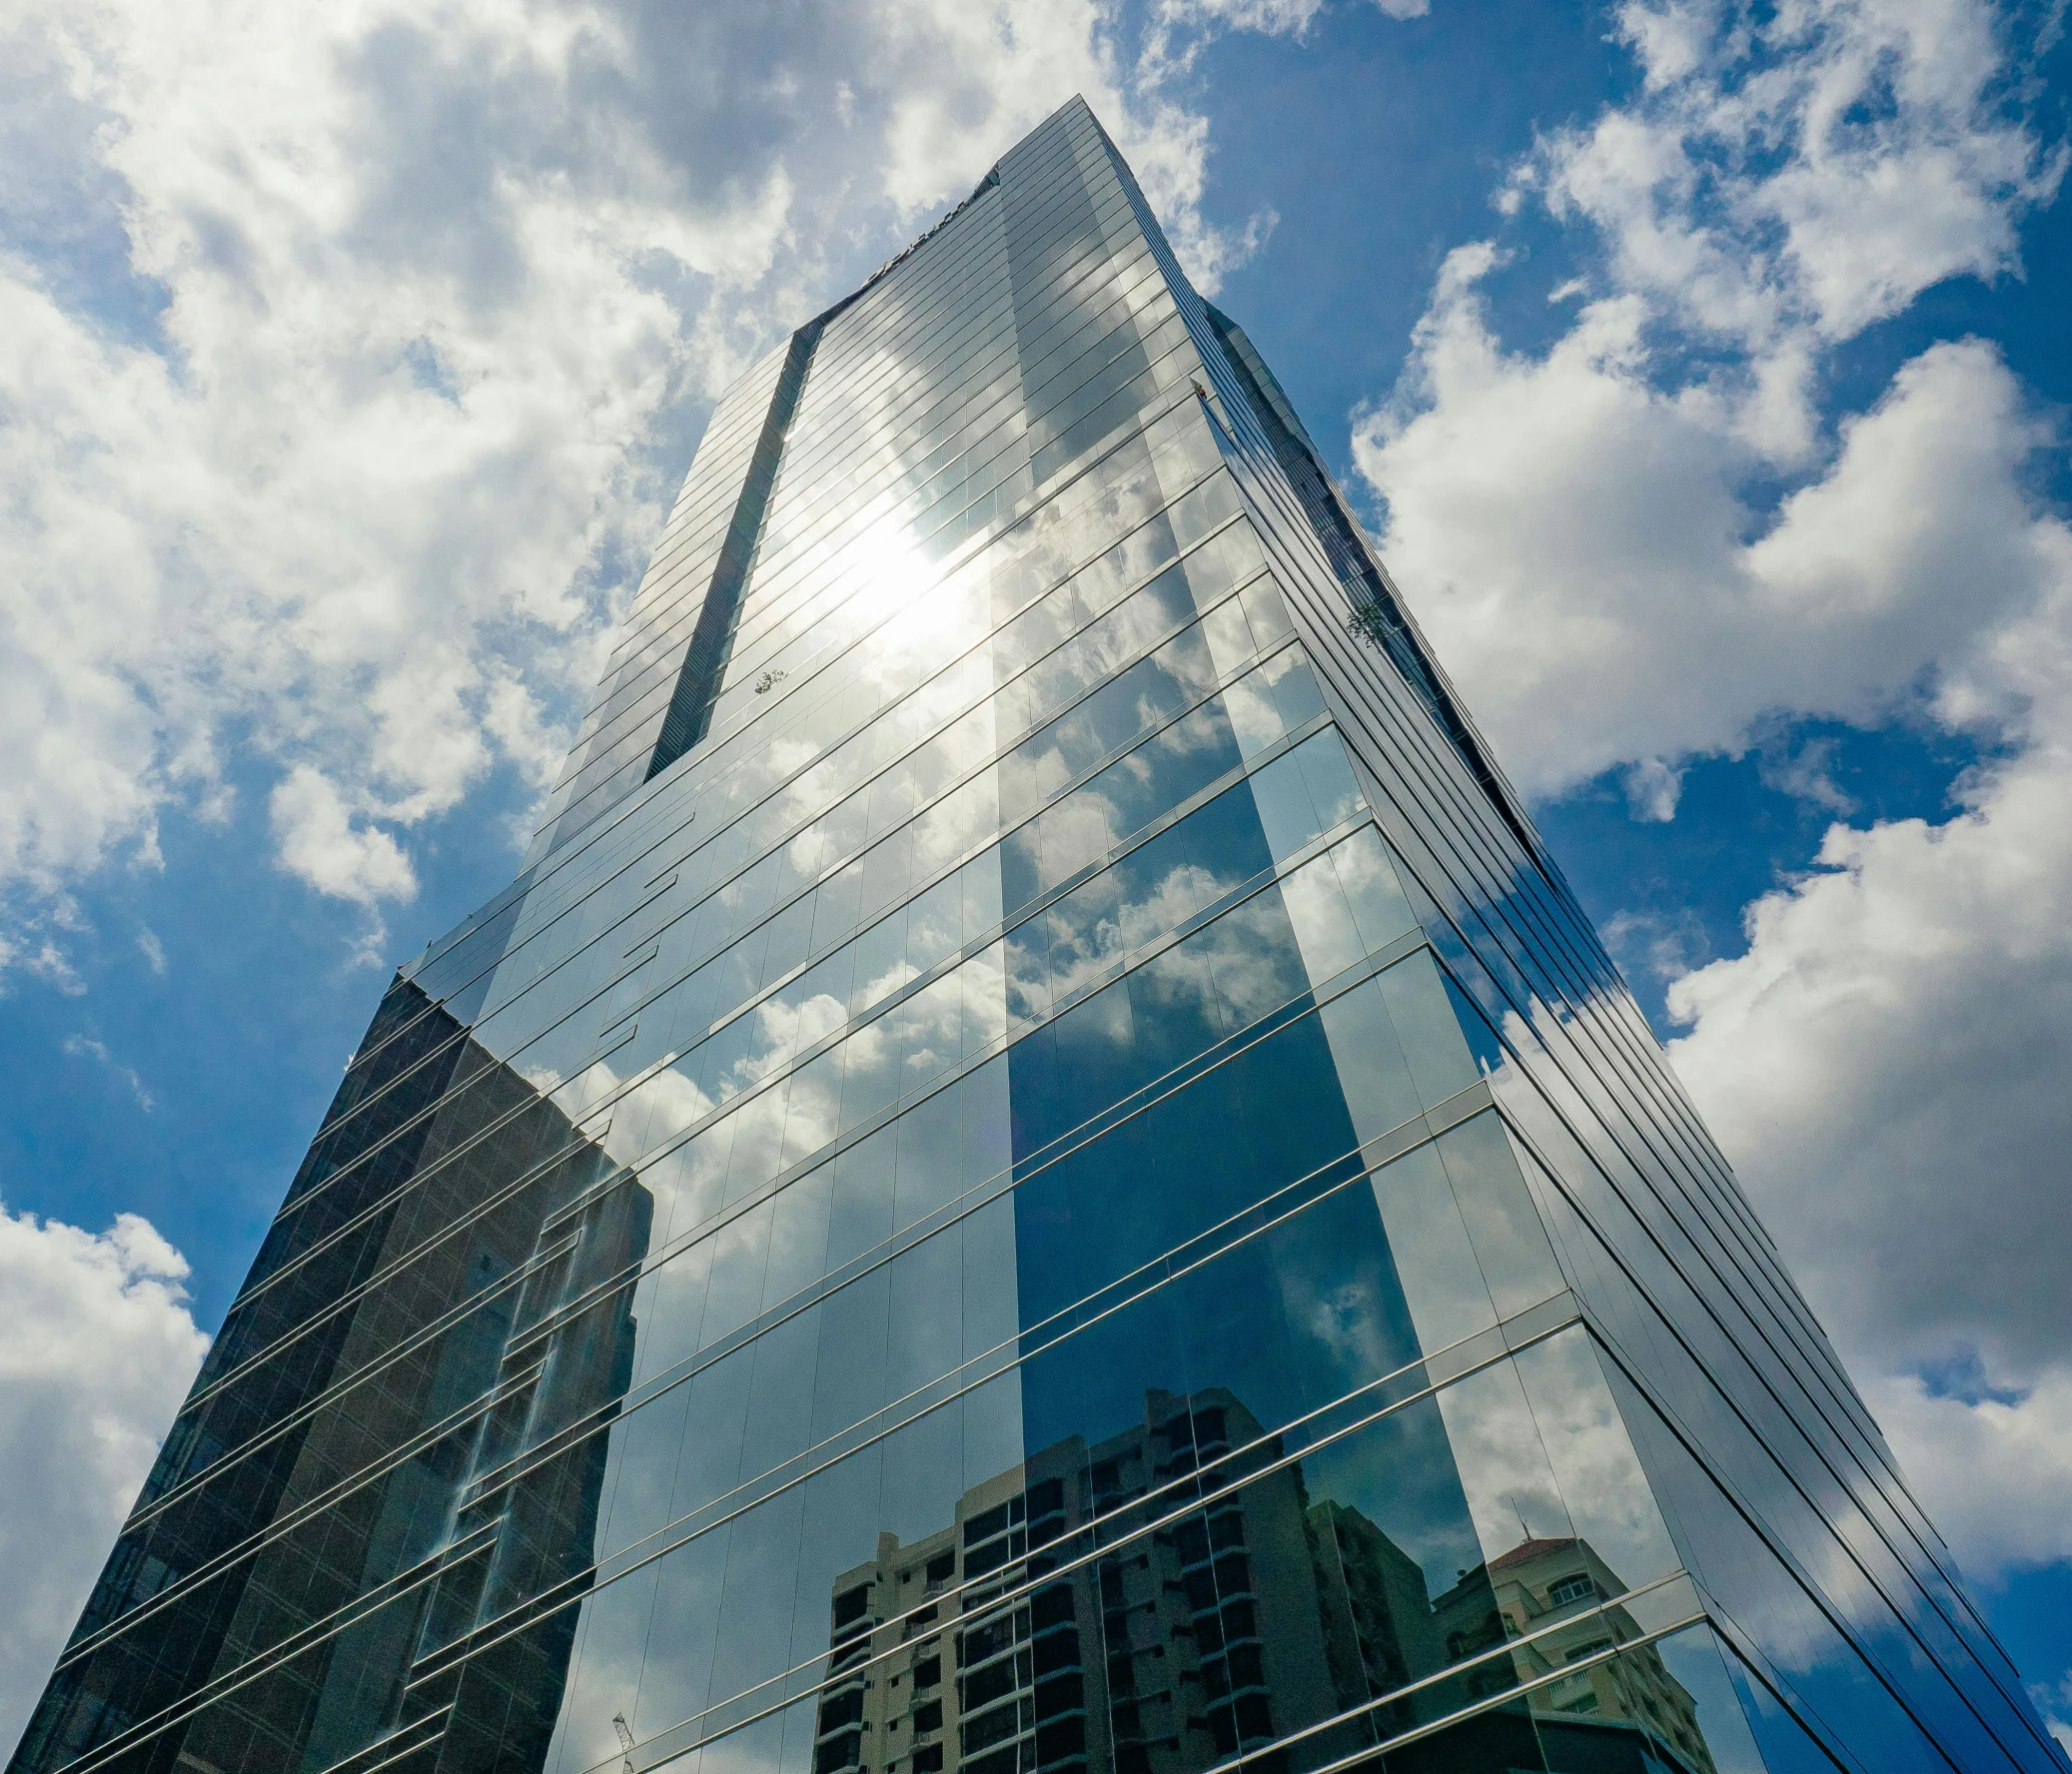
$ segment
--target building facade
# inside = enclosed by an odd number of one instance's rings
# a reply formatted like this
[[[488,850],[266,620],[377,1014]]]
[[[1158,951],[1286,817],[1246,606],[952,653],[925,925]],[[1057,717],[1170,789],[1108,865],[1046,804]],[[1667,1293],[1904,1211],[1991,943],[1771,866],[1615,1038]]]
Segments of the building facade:
[[[760,364],[716,409],[540,831],[515,884],[396,976],[13,1758],[19,1774],[1196,1774],[1197,1770],[2004,1771],[2066,1766],[1567,888],[1251,342],[1189,287],[1122,159],[1077,100],[1022,143],[932,232]]]

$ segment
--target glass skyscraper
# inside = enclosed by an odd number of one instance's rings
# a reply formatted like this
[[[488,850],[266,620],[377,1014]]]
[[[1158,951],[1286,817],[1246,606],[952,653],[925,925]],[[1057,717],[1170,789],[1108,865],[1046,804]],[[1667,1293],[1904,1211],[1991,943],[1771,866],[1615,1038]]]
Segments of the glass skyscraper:
[[[755,368],[716,410],[523,872],[392,983],[14,1757],[25,1774],[1188,1774],[1207,1769],[1720,1774],[2064,1768],[1880,1435],[1275,380],[1240,328],[1189,288],[1125,163],[1077,100],[1018,145],[939,226]]]

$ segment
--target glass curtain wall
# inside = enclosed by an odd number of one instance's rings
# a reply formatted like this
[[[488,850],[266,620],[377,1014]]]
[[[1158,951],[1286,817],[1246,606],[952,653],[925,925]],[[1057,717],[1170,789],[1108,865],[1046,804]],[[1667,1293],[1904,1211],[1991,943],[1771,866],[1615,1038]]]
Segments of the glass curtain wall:
[[[756,367],[715,413],[520,877],[393,982],[14,1757],[21,1774],[947,1774],[1575,1770],[2039,1769],[2063,1766],[1866,1412],[1271,373],[1238,326],[1195,295],[1101,125],[1075,100],[1022,143],[937,228]]]

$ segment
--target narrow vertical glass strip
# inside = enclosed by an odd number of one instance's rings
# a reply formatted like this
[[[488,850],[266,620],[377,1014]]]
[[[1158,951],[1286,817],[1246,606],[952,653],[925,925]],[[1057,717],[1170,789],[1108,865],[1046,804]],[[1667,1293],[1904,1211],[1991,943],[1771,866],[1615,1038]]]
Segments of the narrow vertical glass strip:
[[[731,647],[744,590],[783,449],[814,353],[828,318],[825,314],[794,333],[697,621],[645,777],[651,779],[696,745],[707,731]]]

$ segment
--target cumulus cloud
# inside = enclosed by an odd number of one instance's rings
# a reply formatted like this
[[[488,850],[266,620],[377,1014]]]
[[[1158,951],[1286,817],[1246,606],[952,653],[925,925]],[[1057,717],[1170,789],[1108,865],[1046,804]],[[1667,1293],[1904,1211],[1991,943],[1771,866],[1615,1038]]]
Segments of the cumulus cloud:
[[[1828,352],[1946,277],[2012,273],[2017,222],[2055,194],[2064,166],[2014,107],[2019,72],[1992,9],[1966,0],[1750,9],[1703,0],[1624,6],[1618,27],[1642,74],[1637,96],[1540,144],[1505,186],[1500,208],[1537,211],[1571,230],[1590,271],[1560,292],[1595,291],[1553,347],[1535,356],[1505,350],[1483,292],[1508,255],[1493,241],[1460,247],[1446,261],[1397,390],[1358,422],[1354,458],[1386,505],[1385,547],[1436,642],[1527,792],[1549,796],[1624,763],[1644,766],[1628,784],[1639,817],[1673,814],[1666,772],[1687,753],[1738,752],[1769,710],[1873,721],[1929,676],[1961,666],[1975,639],[2036,602],[2047,579],[2023,487],[2024,467],[2049,439],[1989,344],[1952,340],[1906,364],[1872,409],[1829,428],[1813,399]],[[1777,477],[1796,477],[1796,491],[1774,503]]]
[[[315,768],[299,764],[274,790],[269,804],[282,865],[322,893],[369,905],[391,898],[408,899],[415,894],[417,882],[409,860],[389,832],[366,826],[355,827],[338,789]]]
[[[898,0],[793,11],[458,0],[261,16],[223,0],[31,2],[0,28],[10,96],[10,190],[0,201],[0,469],[12,491],[0,521],[14,566],[0,609],[0,884],[22,909],[118,856],[155,861],[157,822],[171,805],[219,817],[238,793],[269,799],[283,863],[318,890],[365,903],[408,895],[412,835],[500,765],[536,791],[555,770],[621,594],[641,563],[705,403],[762,349],[965,191],[1017,134],[1083,90],[1135,160],[1180,249],[1210,280],[1247,247],[1202,219],[1207,122],[1175,97],[1135,85],[1093,0],[1012,7]]]
[[[1664,392],[1642,338],[1644,306],[1630,295],[1592,304],[1545,357],[1505,353],[1477,288],[1493,255],[1460,249],[1416,338],[1417,406],[1371,417],[1355,440],[1361,468],[1390,501],[1386,549],[1441,654],[1489,726],[1508,768],[1529,794],[1553,795],[1630,760],[1627,788],[1639,817],[1673,816],[1675,758],[1741,749],[1774,710],[1875,722],[1935,674],[1962,669],[1998,623],[2039,607],[2053,573],[2051,533],[2032,510],[2024,483],[2029,463],[2050,441],[1995,349],[1974,339],[1936,345],[1904,366],[1874,408],[1843,423],[1825,470],[1764,514],[1740,490],[1760,462],[1734,433],[1732,403],[1705,386]]]
[[[1983,1574],[2072,1557],[2072,1528],[2062,1504],[2072,1485],[2072,1373],[2059,1368],[2013,1398],[1969,1398],[1938,1392],[1918,1375],[1876,1376],[1866,1387],[1866,1398],[1889,1438],[1903,1449],[1907,1474],[1917,1489],[1931,1499],[1937,1526],[1964,1551],[1968,1565]]]
[[[1921,291],[1960,273],[1992,278],[2016,269],[2016,223],[2025,209],[2052,197],[2065,167],[2008,108],[2007,20],[1971,0],[1842,0],[1838,5],[1792,0],[1762,10],[1719,0],[1629,0],[1617,13],[1617,32],[1637,61],[1643,88],[1635,102],[1607,108],[1590,127],[1555,132],[1518,172],[1513,194],[1538,193],[1557,217],[1586,219],[1603,240],[1610,280],[1663,306],[1683,325],[1735,341],[1763,360],[1782,352],[1786,368],[1803,360],[1796,330],[1838,340],[1906,307]]]
[[[189,1265],[146,1220],[124,1214],[102,1235],[0,1209],[0,1482],[10,1503],[0,1515],[0,1561],[9,1603],[0,1613],[0,1742],[13,1743],[79,1610],[208,1343],[189,1314],[182,1285]]]

